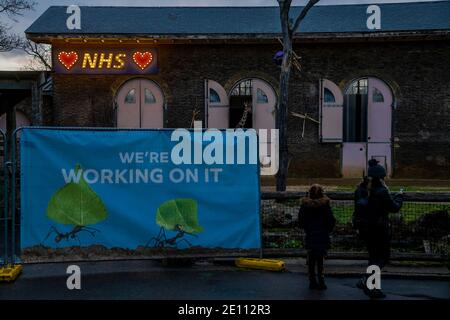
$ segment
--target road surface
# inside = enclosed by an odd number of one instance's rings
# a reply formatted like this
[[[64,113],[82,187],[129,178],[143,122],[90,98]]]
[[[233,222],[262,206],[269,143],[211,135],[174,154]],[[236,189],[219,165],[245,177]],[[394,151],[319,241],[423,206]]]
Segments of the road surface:
[[[166,267],[156,261],[117,261],[115,262],[92,262],[78,263],[81,269],[81,290],[68,290],[66,286],[67,277],[66,270],[70,263],[26,265],[23,273],[15,283],[8,284],[0,283],[0,299],[153,299],[225,299],[239,300],[244,299],[281,299],[285,300],[294,299],[328,299],[359,300],[368,298],[356,287],[357,277],[327,277],[328,290],[323,292],[309,290],[307,277],[304,273],[287,271],[280,273],[238,269],[231,266],[218,266],[207,263],[181,267]],[[450,280],[382,279],[382,289],[387,295],[387,299],[450,299]]]

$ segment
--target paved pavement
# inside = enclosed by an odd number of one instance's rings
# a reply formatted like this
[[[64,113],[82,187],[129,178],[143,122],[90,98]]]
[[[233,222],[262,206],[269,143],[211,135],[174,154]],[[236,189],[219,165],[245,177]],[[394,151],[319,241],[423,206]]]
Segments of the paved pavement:
[[[42,264],[26,265],[22,274],[16,282],[10,284],[0,283],[0,299],[182,299],[231,299],[235,300],[246,299],[261,299],[265,300],[286,299],[321,299],[358,300],[367,298],[355,285],[358,279],[354,274],[327,277],[328,291],[309,291],[307,277],[301,266],[296,269],[293,261],[288,262],[288,271],[280,273],[254,270],[242,270],[232,266],[207,263],[198,263],[192,266],[177,267],[163,266],[159,261],[140,261],[88,262],[78,263],[82,271],[81,290],[68,290],[66,286],[67,275],[65,270],[70,263]],[[398,279],[390,277],[382,280],[382,289],[387,295],[387,299],[450,299],[450,279],[414,279],[410,278]]]
[[[422,262],[400,261],[391,261],[391,263],[384,268],[382,274],[385,277],[389,278],[412,279],[434,279],[441,280],[446,279],[450,281],[450,271],[448,263],[440,262]],[[325,261],[326,271],[328,275],[335,276],[353,276],[358,275],[367,268],[367,260],[346,260],[334,259]],[[288,270],[295,272],[307,273],[305,258],[289,258],[284,260]]]

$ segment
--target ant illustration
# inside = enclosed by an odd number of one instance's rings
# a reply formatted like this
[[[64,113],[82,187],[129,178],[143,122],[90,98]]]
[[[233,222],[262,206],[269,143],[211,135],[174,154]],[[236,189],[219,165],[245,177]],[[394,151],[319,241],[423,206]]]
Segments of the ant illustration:
[[[100,232],[99,230],[91,227],[81,226],[77,225],[69,232],[63,233],[59,231],[53,226],[51,226],[49,231],[47,235],[44,240],[44,243],[50,235],[54,233],[56,234],[54,241],[57,243],[61,242],[62,240],[66,240],[68,241],[72,239],[77,239],[78,242],[81,247],[81,243],[79,238],[77,234],[84,231],[85,232],[89,233],[92,237],[95,237],[96,232]]]
[[[153,248],[175,247],[176,248],[181,242],[185,242],[190,248],[192,245],[187,239],[183,238],[186,234],[194,237],[198,237],[195,234],[189,233],[185,231],[182,225],[176,223],[174,230],[178,232],[174,237],[168,238],[166,236],[164,227],[161,227],[159,233],[157,237],[153,237],[147,242],[146,247],[149,247],[153,240]]]

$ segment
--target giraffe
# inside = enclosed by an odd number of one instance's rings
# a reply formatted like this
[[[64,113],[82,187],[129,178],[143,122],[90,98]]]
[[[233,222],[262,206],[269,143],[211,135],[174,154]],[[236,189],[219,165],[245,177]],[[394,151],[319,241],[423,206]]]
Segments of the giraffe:
[[[193,104],[193,109],[191,121],[190,126],[190,128],[193,128],[195,123],[197,120],[197,118],[200,114],[200,112],[198,108],[197,98],[191,97],[191,104]]]
[[[236,126],[236,128],[244,128],[247,120],[248,114],[249,113],[251,112],[251,108],[250,101],[249,103],[248,101],[244,103],[244,111],[241,118],[239,122]]]
[[[193,111],[192,116],[190,127],[191,128],[195,127],[194,126],[194,124],[197,120],[197,116],[201,113],[200,112],[196,107]]]

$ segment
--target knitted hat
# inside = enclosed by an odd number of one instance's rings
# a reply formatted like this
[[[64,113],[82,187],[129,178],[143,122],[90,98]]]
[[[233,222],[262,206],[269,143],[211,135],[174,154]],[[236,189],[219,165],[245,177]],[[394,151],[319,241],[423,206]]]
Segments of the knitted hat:
[[[376,166],[379,162],[377,159],[373,158],[369,160],[368,163],[369,167]]]
[[[369,160],[368,176],[373,178],[377,178],[381,179],[386,177],[386,171],[384,167],[378,164],[380,163],[375,159],[370,159],[372,160]]]

